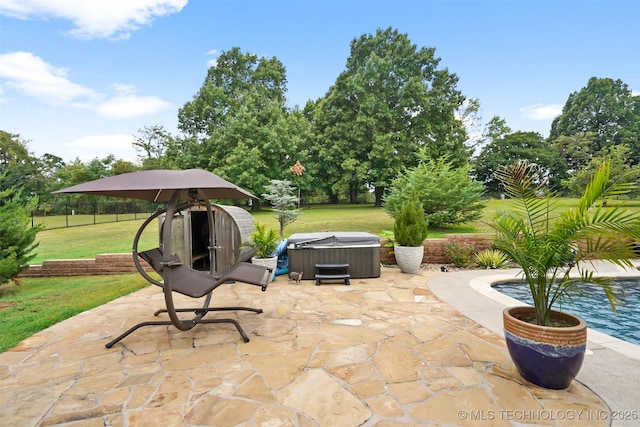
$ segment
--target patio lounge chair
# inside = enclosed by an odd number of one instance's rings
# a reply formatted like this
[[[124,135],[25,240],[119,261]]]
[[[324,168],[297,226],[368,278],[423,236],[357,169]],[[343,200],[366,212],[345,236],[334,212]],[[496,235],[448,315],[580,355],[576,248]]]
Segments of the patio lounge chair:
[[[162,325],[172,325],[183,331],[188,330],[200,323],[230,323],[234,325],[245,342],[249,342],[249,338],[236,320],[228,318],[204,319],[209,311],[220,311],[241,310],[262,313],[262,309],[236,306],[228,307],[209,307],[213,291],[220,285],[237,281],[261,287],[262,291],[266,290],[268,281],[272,274],[272,269],[244,262],[240,262],[219,277],[214,276],[209,273],[192,269],[181,264],[177,256],[170,257],[168,261],[163,261],[163,254],[159,247],[136,254],[145,261],[163,278],[163,282],[158,281],[143,273],[147,280],[156,285],[163,287],[165,299],[166,309],[157,310],[153,315],[157,316],[161,313],[168,313],[170,320],[140,322],[107,344],[106,348],[110,348],[116,343],[143,326]],[[202,307],[186,308],[175,308],[172,292],[176,292],[194,298],[206,297]],[[181,320],[176,313],[193,312],[194,318],[187,320]]]

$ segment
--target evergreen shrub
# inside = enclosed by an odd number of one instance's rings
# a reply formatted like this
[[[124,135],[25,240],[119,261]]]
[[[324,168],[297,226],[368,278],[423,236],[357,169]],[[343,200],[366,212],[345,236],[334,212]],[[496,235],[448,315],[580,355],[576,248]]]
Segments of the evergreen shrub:
[[[420,203],[416,201],[404,201],[398,214],[395,219],[394,226],[394,236],[396,244],[402,246],[410,246],[417,247],[422,245],[428,234],[428,223]]]

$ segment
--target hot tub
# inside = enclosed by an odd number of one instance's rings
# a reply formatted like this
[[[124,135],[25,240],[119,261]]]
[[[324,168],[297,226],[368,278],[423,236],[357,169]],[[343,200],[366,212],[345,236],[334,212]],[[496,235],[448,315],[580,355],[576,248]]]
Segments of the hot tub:
[[[287,250],[288,254],[289,271],[304,272],[303,279],[310,280],[314,278],[316,264],[335,264],[348,263],[350,278],[371,278],[380,276],[380,240],[379,236],[364,232],[321,232],[319,233],[297,233],[289,237]]]

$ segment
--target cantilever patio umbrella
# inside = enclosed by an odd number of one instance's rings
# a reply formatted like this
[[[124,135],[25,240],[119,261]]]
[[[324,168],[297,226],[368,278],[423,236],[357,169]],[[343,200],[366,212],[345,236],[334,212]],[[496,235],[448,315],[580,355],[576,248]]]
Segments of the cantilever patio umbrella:
[[[182,190],[177,200],[186,200],[190,198],[189,190],[201,190],[208,199],[235,199],[256,198],[254,195],[210,172],[199,169],[191,169],[189,170],[151,170],[128,173],[100,179],[81,184],[55,191],[52,193],[81,193],[117,197],[139,199],[155,202],[168,202],[177,190]]]
[[[214,253],[215,245],[213,233],[214,228],[213,215],[209,199],[237,199],[256,198],[252,194],[212,173],[198,169],[189,170],[152,170],[128,173],[96,180],[55,191],[53,193],[78,193],[147,200],[154,202],[168,202],[167,208],[153,214],[141,225],[134,238],[133,247],[133,260],[140,274],[148,281],[163,288],[167,311],[172,321],[142,322],[107,344],[108,348],[141,326],[172,324],[181,330],[188,330],[198,323],[218,323],[223,322],[234,323],[246,342],[248,338],[234,319],[222,319],[202,320],[207,311],[217,311],[223,308],[208,308],[211,297],[211,291],[220,283],[215,281]],[[176,309],[173,303],[172,288],[175,284],[176,291],[191,296],[188,289],[189,284],[183,287],[185,276],[196,277],[184,268],[172,252],[171,225],[175,213],[197,204],[204,204],[207,209],[209,229],[209,253],[211,282],[207,297],[202,307],[195,309]],[[162,230],[161,259],[159,263],[164,281],[160,282],[146,273],[138,258],[138,242],[144,230],[152,221],[166,213],[166,217]],[[264,292],[267,283],[262,281],[262,272],[258,272],[259,278],[254,280],[241,276],[236,279],[252,284],[261,285]],[[190,320],[178,319],[177,312],[194,311],[195,317]],[[261,310],[241,307],[225,308],[261,312]],[[200,282],[208,280],[201,276],[197,276]],[[248,266],[240,266],[244,271],[248,271]],[[259,269],[263,267],[251,266]]]

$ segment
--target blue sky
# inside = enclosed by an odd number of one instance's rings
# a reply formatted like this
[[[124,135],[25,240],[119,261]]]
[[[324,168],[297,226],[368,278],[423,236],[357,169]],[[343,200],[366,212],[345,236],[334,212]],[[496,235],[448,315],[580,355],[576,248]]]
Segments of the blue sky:
[[[482,123],[497,115],[503,117],[513,130],[536,131],[547,137],[553,117],[559,113],[569,94],[584,87],[592,76],[624,80],[636,94],[640,92],[640,0],[526,1],[416,1],[350,0],[342,1],[152,0],[0,0],[0,129],[21,136],[36,156],[51,152],[69,162],[78,157],[85,162],[112,153],[118,158],[137,159],[130,140],[144,126],[160,125],[177,134],[177,110],[195,95],[219,53],[235,47],[262,57],[276,57],[286,66],[289,106],[300,105],[323,96],[346,65],[351,40],[390,27],[406,34],[419,47],[434,47],[442,65],[459,76],[458,87],[466,97],[480,99]]]

